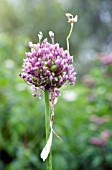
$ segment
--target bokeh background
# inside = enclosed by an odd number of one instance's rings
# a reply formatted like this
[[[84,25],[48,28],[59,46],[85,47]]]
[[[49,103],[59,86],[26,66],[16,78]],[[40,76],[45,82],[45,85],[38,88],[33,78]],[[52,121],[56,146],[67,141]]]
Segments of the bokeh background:
[[[54,135],[53,144],[53,170],[112,170],[112,66],[112,0],[44,0],[0,0],[0,170],[45,170],[45,165],[40,158],[40,154],[42,149],[45,144],[44,108],[44,96],[41,100],[33,97],[30,88],[18,75],[21,70],[23,59],[25,56],[25,52],[29,50],[28,46],[28,42],[31,41],[35,43],[38,41],[38,32],[42,30],[44,37],[48,37],[48,31],[52,30],[55,34],[55,41],[57,42],[66,49],[66,38],[69,32],[70,26],[66,21],[65,13],[69,12],[75,15],[77,14],[79,18],[78,22],[75,26],[70,41],[70,49],[71,53],[74,57],[74,66],[77,73],[77,81],[75,87],[66,87],[61,90],[61,94],[55,107],[55,119],[54,128],[61,137],[63,142],[60,142]]]

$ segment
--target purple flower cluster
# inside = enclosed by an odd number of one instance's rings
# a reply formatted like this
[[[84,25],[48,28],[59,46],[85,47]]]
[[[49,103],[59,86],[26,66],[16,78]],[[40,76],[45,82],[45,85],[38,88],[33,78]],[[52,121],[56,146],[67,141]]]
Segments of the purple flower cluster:
[[[27,52],[26,55],[26,59],[23,60],[23,65],[22,72],[19,74],[21,78],[22,78],[28,83],[32,85],[32,91],[35,92],[36,92],[37,90],[37,88],[40,92],[39,94],[41,98],[41,92],[48,88],[49,92],[50,90],[54,89],[56,98],[59,94],[59,88],[63,85],[74,85],[74,84],[76,80],[75,74],[73,66],[73,56],[70,56],[69,52],[68,51],[63,49],[64,48],[60,48],[58,43],[53,43],[54,41],[53,36],[51,36],[52,42],[52,44],[50,44],[45,38],[42,42],[42,43],[33,44],[32,42],[29,42],[30,52]],[[36,94],[33,94],[33,96],[36,96]]]
[[[112,65],[112,53],[109,53],[105,54],[101,54],[99,57],[100,60],[103,64],[108,65]]]
[[[103,146],[107,145],[108,140],[110,137],[110,132],[107,130],[105,130],[101,132],[100,137],[92,137],[90,141],[91,144],[98,146]]]

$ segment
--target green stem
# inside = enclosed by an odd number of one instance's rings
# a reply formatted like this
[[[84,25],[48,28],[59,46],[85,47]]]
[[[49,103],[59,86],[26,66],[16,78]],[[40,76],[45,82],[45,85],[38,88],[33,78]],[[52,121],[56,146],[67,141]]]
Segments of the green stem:
[[[67,50],[69,53],[69,39],[72,33],[73,29],[73,23],[71,23],[71,28],[68,36],[67,37]]]
[[[49,137],[50,131],[50,110],[49,95],[49,91],[47,90],[45,90],[45,121],[46,135],[46,143]],[[50,150],[50,154],[49,154],[47,159],[46,162],[46,166],[47,170],[52,170],[52,154]]]

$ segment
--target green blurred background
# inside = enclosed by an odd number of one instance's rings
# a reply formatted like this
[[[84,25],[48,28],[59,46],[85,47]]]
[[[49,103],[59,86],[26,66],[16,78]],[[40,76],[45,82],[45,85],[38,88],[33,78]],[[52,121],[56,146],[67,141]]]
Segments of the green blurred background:
[[[38,42],[38,37],[37,36],[39,31],[43,31],[44,37],[48,37],[48,31],[52,30],[55,34],[55,41],[57,42],[66,49],[66,38],[68,34],[70,26],[66,21],[65,13],[69,12],[75,15],[77,14],[79,18],[78,22],[75,26],[70,41],[70,49],[71,53],[74,57],[74,66],[77,73],[77,81],[75,87],[69,87],[61,89],[61,94],[55,107],[55,117],[54,128],[61,137],[63,142],[60,142],[54,135],[53,144],[53,170],[112,170],[112,66],[111,68],[112,60],[112,0],[39,0],[0,0],[0,170],[45,170],[45,165],[40,158],[41,151],[45,144],[44,108],[44,96],[41,100],[33,97],[30,88],[18,75],[21,70],[23,59],[25,56],[25,52],[29,50],[28,45],[28,41]]]

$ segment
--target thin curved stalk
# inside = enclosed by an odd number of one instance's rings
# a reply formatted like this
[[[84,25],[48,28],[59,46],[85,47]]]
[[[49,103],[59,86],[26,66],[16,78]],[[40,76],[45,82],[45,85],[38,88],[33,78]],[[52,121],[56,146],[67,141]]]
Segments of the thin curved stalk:
[[[69,53],[69,39],[72,33],[73,29],[73,23],[71,23],[71,27],[70,29],[69,36],[68,34],[66,41],[67,39],[67,50]]]

